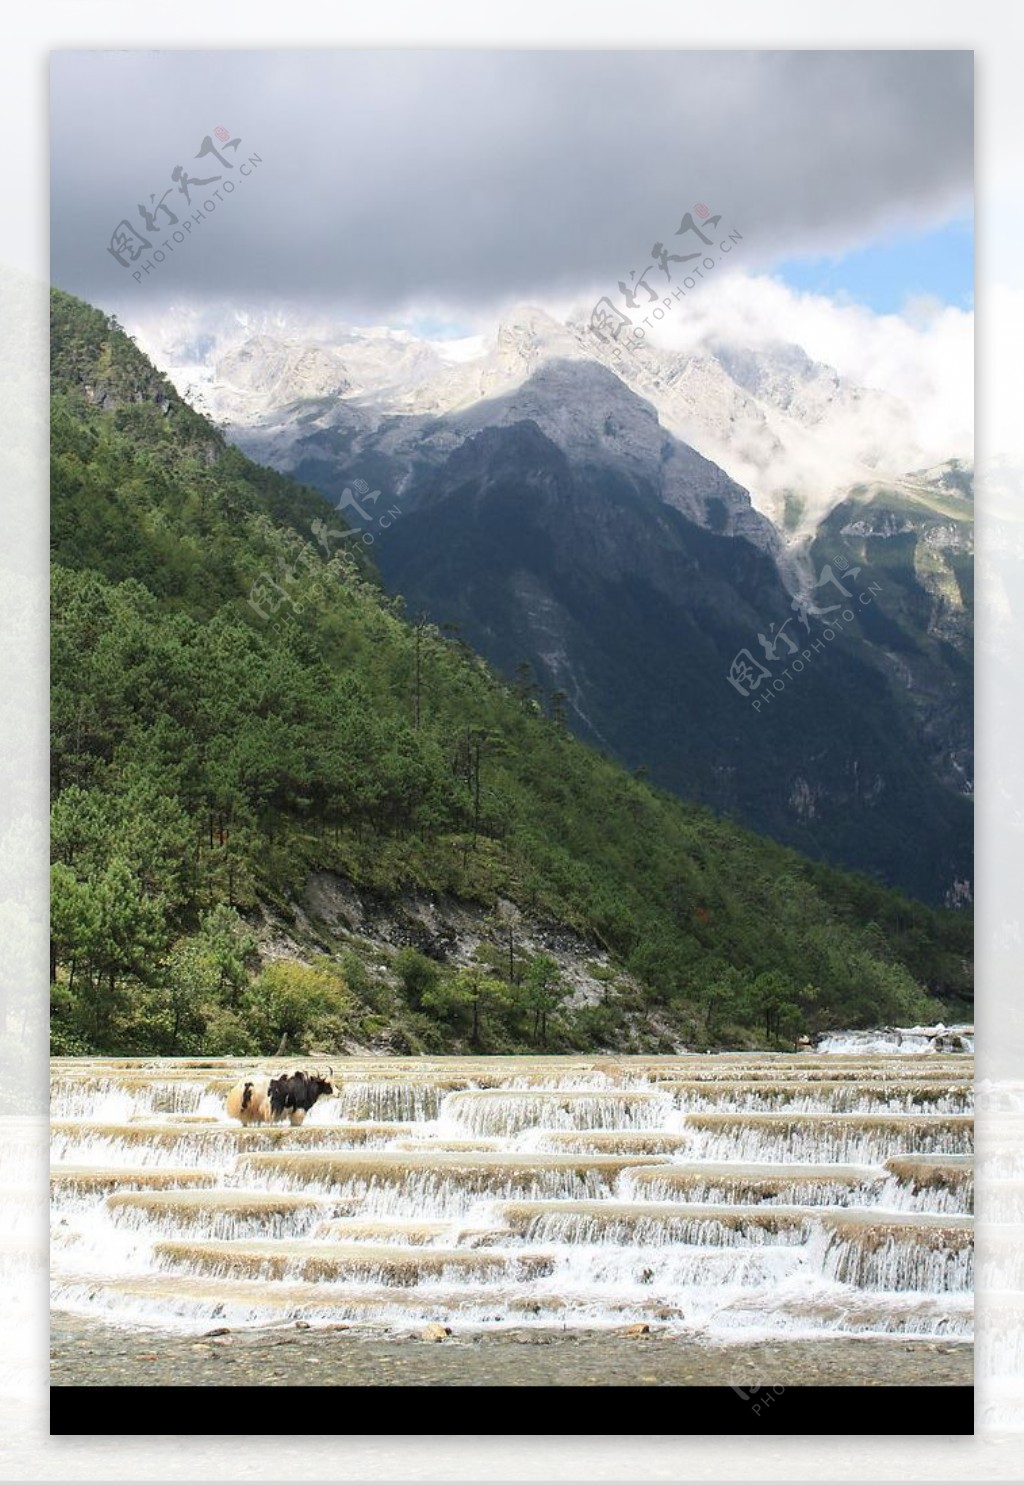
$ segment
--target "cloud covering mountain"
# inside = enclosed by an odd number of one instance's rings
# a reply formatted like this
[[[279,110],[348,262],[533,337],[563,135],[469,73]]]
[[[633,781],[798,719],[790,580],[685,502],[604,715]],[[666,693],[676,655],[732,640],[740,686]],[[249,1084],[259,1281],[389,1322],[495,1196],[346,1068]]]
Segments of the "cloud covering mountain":
[[[754,505],[791,539],[809,532],[852,484],[879,477],[895,478],[953,457],[970,460],[971,315],[951,309],[917,325],[796,295],[773,281],[736,274],[687,308],[629,357],[617,356],[615,344],[591,333],[586,306],[570,306],[562,319],[536,306],[517,306],[487,332],[455,343],[425,339],[407,330],[340,325],[323,316],[192,306],[153,318],[138,327],[140,342],[184,392],[237,430],[262,428],[261,441],[279,454],[290,440],[309,432],[310,409],[292,405],[327,399],[317,417],[362,431],[395,414],[417,417],[461,412],[484,400],[508,395],[551,362],[587,361],[611,370],[652,406],[663,429],[696,449],[750,492]],[[796,335],[827,352],[835,348],[843,368],[809,354]],[[879,381],[860,382],[856,368]]]

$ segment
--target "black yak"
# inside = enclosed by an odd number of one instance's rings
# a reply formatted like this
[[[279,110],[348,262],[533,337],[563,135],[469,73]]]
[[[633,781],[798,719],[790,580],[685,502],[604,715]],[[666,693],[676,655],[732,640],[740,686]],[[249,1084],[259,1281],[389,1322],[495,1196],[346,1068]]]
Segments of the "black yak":
[[[301,1125],[307,1111],[313,1107],[321,1096],[333,1096],[334,1088],[332,1083],[333,1069],[329,1067],[325,1076],[298,1071],[272,1079],[269,1084],[268,1095],[272,1120],[278,1120],[286,1115],[293,1126]]]

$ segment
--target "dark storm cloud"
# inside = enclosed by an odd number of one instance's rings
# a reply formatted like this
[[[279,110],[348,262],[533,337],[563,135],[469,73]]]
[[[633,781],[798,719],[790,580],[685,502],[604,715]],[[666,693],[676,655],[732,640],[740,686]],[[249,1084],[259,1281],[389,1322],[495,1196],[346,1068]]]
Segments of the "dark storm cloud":
[[[498,301],[574,293],[644,268],[656,238],[669,244],[683,212],[699,200],[744,232],[746,268],[799,252],[852,246],[887,227],[935,221],[964,203],[972,170],[972,56],[962,52],[698,53],[401,51],[389,52],[57,53],[52,64],[52,279],[58,284],[110,308],[144,300],[293,298],[343,303],[351,315],[381,315],[430,300],[477,310]],[[137,205],[172,188],[167,204],[187,214],[170,175],[178,164],[199,178],[221,173],[238,185],[140,285],[105,250],[122,217],[141,227]],[[201,140],[221,125],[242,140],[235,163],[254,153],[263,161],[244,182],[212,159],[194,160]]]

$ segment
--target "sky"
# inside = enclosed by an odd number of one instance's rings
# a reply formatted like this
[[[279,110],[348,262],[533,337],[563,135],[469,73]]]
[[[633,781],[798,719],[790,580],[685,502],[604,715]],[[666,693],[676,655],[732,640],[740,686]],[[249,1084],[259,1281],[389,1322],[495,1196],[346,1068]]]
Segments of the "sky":
[[[920,231],[889,232],[861,247],[820,255],[804,254],[773,265],[773,274],[791,287],[833,297],[839,302],[860,304],[884,314],[912,311],[927,301],[965,308],[974,307],[973,215],[966,212],[938,226]]]
[[[741,235],[725,269],[736,284],[706,293],[688,324],[703,323],[719,301],[735,310],[741,279],[751,304],[772,306],[777,319],[764,333],[791,339],[794,324],[817,326],[817,353],[850,375],[856,366],[890,374],[884,388],[905,396],[931,374],[947,383],[969,353],[973,322],[973,56],[964,51],[493,51],[348,49],[322,52],[56,52],[51,59],[52,161],[51,280],[140,329],[187,305],[197,325],[223,317],[225,309],[280,307],[296,321],[403,326],[438,337],[478,334],[524,300],[557,311],[608,295],[621,305],[632,274],[665,282],[655,254],[704,250],[684,221]]]

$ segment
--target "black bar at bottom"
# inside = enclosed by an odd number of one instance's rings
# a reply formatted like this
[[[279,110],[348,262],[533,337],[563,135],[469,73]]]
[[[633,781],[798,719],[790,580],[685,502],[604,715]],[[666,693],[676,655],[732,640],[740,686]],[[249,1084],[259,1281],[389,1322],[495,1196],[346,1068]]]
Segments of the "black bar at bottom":
[[[658,1424],[682,1435],[905,1436],[973,1435],[974,1431],[974,1388],[970,1386],[919,1386],[753,1387],[600,1388],[456,1387],[445,1390],[463,1392],[476,1435],[492,1433],[508,1436],[510,1394],[543,1393],[556,1402],[567,1433],[590,1433],[598,1408],[606,1419],[616,1395],[621,1401],[620,1419],[631,1418],[639,1391],[656,1391],[660,1406]],[[424,1388],[318,1387],[259,1388],[246,1386],[153,1388],[101,1387],[53,1387],[50,1391],[50,1434],[62,1436],[194,1435],[196,1430],[170,1427],[174,1420],[195,1416],[189,1406],[198,1392],[207,1394],[220,1424],[216,1436],[304,1434],[339,1437],[323,1429],[336,1393],[366,1394],[377,1402],[389,1402],[395,1393],[423,1395]],[[668,1392],[675,1392],[684,1406],[676,1417],[662,1410]],[[184,1394],[181,1412],[168,1408],[167,1393]],[[266,1406],[275,1393],[286,1410]],[[401,1432],[423,1437],[424,1429],[413,1427]],[[487,1430],[488,1412],[495,1427]]]

